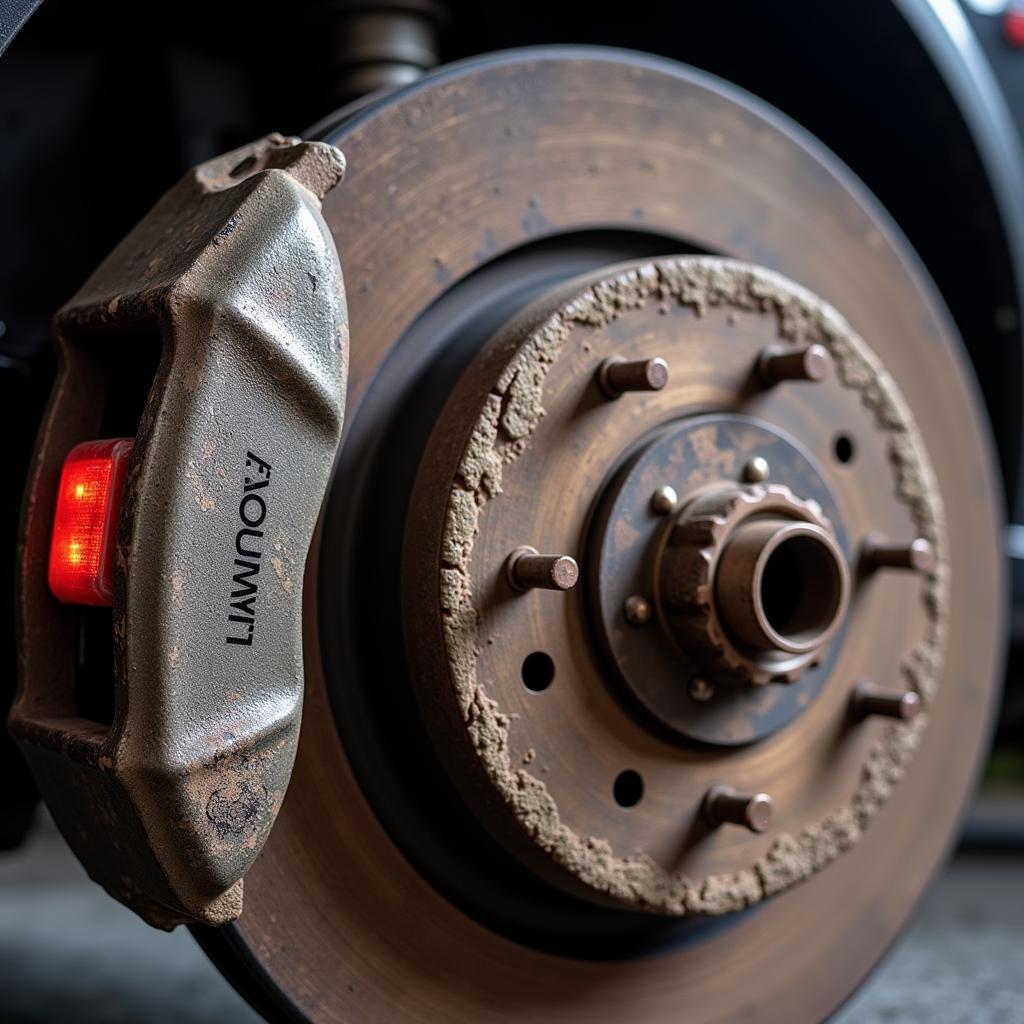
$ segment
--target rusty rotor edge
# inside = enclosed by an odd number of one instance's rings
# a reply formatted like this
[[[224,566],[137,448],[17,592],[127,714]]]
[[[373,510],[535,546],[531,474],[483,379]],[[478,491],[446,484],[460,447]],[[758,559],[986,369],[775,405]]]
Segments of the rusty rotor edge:
[[[480,508],[500,493],[503,466],[515,460],[540,418],[544,377],[576,325],[598,327],[653,299],[675,299],[703,315],[709,307],[728,306],[775,315],[783,342],[823,344],[835,362],[842,385],[860,391],[879,428],[890,434],[889,452],[897,496],[908,507],[919,535],[930,542],[938,555],[935,567],[925,576],[923,599],[928,622],[926,638],[901,662],[909,686],[929,702],[941,668],[946,632],[948,592],[942,503],[924,447],[907,406],[878,359],[835,310],[780,275],[736,261],[691,256],[645,263],[594,283],[556,313],[545,318],[502,371],[462,456],[446,513],[439,584],[443,635],[455,694],[469,737],[492,784],[520,825],[549,857],[594,891],[623,904],[671,916],[726,913],[755,903],[804,879],[853,846],[905,770],[924,730],[927,714],[889,729],[864,766],[861,781],[848,804],[797,835],[779,835],[765,857],[738,873],[695,880],[666,871],[646,856],[619,856],[605,840],[577,835],[563,823],[544,781],[510,762],[508,747],[510,722],[476,678],[477,614],[469,575]]]

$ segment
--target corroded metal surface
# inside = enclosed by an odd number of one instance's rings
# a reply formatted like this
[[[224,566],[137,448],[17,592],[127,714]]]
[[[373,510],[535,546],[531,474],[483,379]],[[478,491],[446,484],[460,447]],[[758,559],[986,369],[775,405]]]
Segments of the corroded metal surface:
[[[586,625],[548,600],[519,616],[494,575],[490,552],[534,528],[534,511],[516,496],[554,486],[586,508],[588,484],[632,446],[629,428],[641,437],[664,416],[684,415],[703,387],[700,368],[718,362],[757,364],[747,336],[729,330],[728,314],[765,317],[779,338],[797,347],[812,342],[826,346],[839,368],[840,387],[854,392],[862,405],[860,435],[892,469],[882,477],[859,473],[859,484],[870,507],[902,500],[916,529],[939,553],[939,563],[918,585],[923,621],[851,623],[844,657],[825,685],[850,691],[852,666],[870,664],[870,646],[894,642],[906,652],[881,670],[888,678],[901,676],[928,701],[941,670],[948,612],[943,508],[926,452],[904,401],[877,358],[835,310],[777,275],[746,264],[701,257],[665,259],[599,274],[540,301],[494,339],[460,380],[430,442],[413,499],[407,573],[415,597],[406,604],[411,662],[427,716],[438,719],[439,746],[452,748],[452,768],[481,816],[511,814],[529,842],[551,859],[553,881],[582,886],[596,897],[668,915],[719,914],[749,906],[811,876],[855,844],[905,771],[927,718],[895,725],[865,756],[859,780],[839,783],[827,814],[819,819],[802,811],[807,792],[822,788],[817,770],[798,763],[771,780],[789,793],[791,828],[751,851],[751,864],[725,871],[722,860],[693,849],[681,823],[699,817],[705,784],[699,773],[666,757],[645,760],[645,799],[652,798],[655,777],[672,811],[646,829],[634,828],[616,843],[601,828],[614,820],[615,802],[602,789],[598,758],[616,725],[587,712],[585,693],[600,684],[601,663],[555,655],[562,691],[571,688],[565,719],[508,703],[529,612],[545,623],[534,631],[538,651],[562,652],[586,636]],[[722,467],[706,464],[698,494],[667,529],[652,575],[662,582],[654,595],[685,654],[697,657],[715,682],[784,685],[821,656],[844,616],[848,590],[846,561],[818,507],[775,485],[734,486]],[[720,568],[746,525],[774,526],[775,516],[801,525],[834,560],[837,582],[814,578],[806,587],[809,600],[834,605],[807,649],[751,654],[716,614],[712,586],[735,585]],[[580,417],[589,400],[579,369],[612,345],[629,344],[633,355],[655,346],[686,384],[663,391],[661,407],[638,408],[613,422],[595,409]],[[547,777],[540,770],[557,751],[573,782]],[[847,531],[868,534],[874,523],[840,508]],[[475,753],[491,786],[474,786],[466,762]],[[635,528],[629,519],[606,523],[602,535]],[[430,598],[419,583],[432,567],[437,587]],[[641,755],[639,748],[618,752],[627,771]],[[718,445],[712,426],[707,442],[724,457],[736,453]],[[896,613],[895,605],[875,599],[875,612]],[[841,728],[845,708],[833,711]],[[571,469],[565,453],[586,472]],[[820,401],[836,400],[816,388]]]
[[[165,927],[187,920],[220,925],[242,911],[242,879],[270,832],[288,784],[298,738],[303,682],[301,598],[305,560],[343,421],[348,339],[345,300],[337,253],[320,212],[321,198],[343,177],[344,159],[334,147],[273,136],[200,166],[167,194],[59,313],[55,322],[63,364],[40,437],[25,508],[20,551],[19,693],[9,720],[57,823],[94,879],[152,923]],[[112,719],[96,721],[84,714],[75,663],[80,610],[58,604],[47,590],[45,567],[56,488],[63,457],[74,444],[104,429],[107,391],[116,387],[116,362],[144,345],[161,359],[138,429],[120,517],[113,616],[114,675]]]
[[[758,459],[771,468],[768,482],[745,486],[740,493],[771,487],[784,493],[791,514],[833,521],[845,560],[857,557],[821,471],[793,438],[761,421],[731,412],[688,416],[660,433],[607,484],[588,532],[588,548],[584,556],[590,602],[590,622],[615,672],[640,705],[668,728],[695,741],[730,746],[748,744],[786,725],[816,697],[830,676],[842,640],[821,653],[816,665],[805,664],[787,686],[742,686],[752,673],[728,671],[714,649],[703,659],[688,637],[677,637],[677,620],[689,620],[686,612],[674,614],[662,592],[659,569],[671,568],[672,558],[664,557],[670,540],[678,535],[675,520],[681,513],[679,493],[687,496],[685,511],[690,529],[694,511],[723,494],[716,482],[745,479],[750,463]],[[634,593],[644,594],[652,606],[653,629],[636,629],[619,611]],[[647,508],[647,500],[655,486],[671,478],[674,499],[670,508]],[[716,680],[694,698],[686,683],[702,676],[708,668],[715,669]],[[710,640],[701,630],[705,613],[694,607],[698,640]],[[710,569],[697,548],[685,550]],[[656,603],[665,628],[660,628],[653,610]],[[680,584],[670,572],[672,589]],[[804,497],[799,501],[790,497],[795,491]]]
[[[871,749],[889,750],[890,727],[919,741],[912,763],[857,843],[823,870],[757,910],[644,944],[641,956],[601,947],[627,913],[586,903],[591,955],[571,943],[555,951],[506,927],[503,909],[454,899],[442,856],[421,871],[432,850],[456,848],[466,831],[427,812],[422,832],[406,841],[375,780],[416,738],[399,730],[369,756],[358,745],[370,719],[332,720],[331,703],[362,687],[397,695],[407,683],[401,667],[378,671],[396,619],[373,607],[382,624],[354,641],[346,629],[367,583],[313,620],[307,638],[307,709],[292,787],[263,853],[247,877],[246,913],[226,932],[293,1018],[320,1021],[622,1021],[821,1020],[856,986],[904,921],[951,833],[985,735],[1001,621],[995,492],[984,427],[948,318],[910,253],[869,197],[825,154],[764,108],[697,74],[633,56],[553,53],[511,54],[441,72],[402,94],[369,106],[332,136],[351,162],[345,192],[324,206],[347,271],[355,348],[343,467],[371,445],[379,415],[420,381],[431,338],[414,330],[446,297],[504,259],[512,269],[531,247],[596,228],[649,238],[649,254],[714,251],[777,270],[841,311],[894,377],[935,460],[935,486],[945,503],[950,624],[940,681],[916,727],[874,716],[836,728],[850,701],[850,687],[826,687],[790,729],[752,746],[721,755],[656,736],[629,715],[595,669],[586,692],[588,723],[603,730],[593,774],[577,783],[580,807],[597,792],[607,800],[600,833],[619,850],[672,814],[682,838],[706,830],[686,851],[701,874],[738,872],[765,854],[775,840],[833,812],[854,790]],[[512,463],[499,500],[486,502],[473,561],[500,574],[515,545],[577,558],[584,584],[587,566],[577,539],[586,510],[566,471],[583,472],[575,452],[563,452],[540,480],[516,488]],[[864,434],[876,428],[857,388],[841,388],[808,419],[811,457],[828,466],[836,503],[865,523],[869,505],[860,477],[893,480],[893,463]],[[862,616],[874,682],[907,652],[885,627],[926,630],[920,577],[891,571],[872,573],[851,615]],[[767,833],[696,824],[679,813],[679,794],[655,777],[658,760],[689,773],[702,791],[721,781],[740,795],[770,794],[776,812]],[[553,401],[554,370],[545,381],[545,421],[572,409],[582,418],[615,415],[608,432],[633,437],[633,415],[661,422],[673,386],[606,399],[593,379],[593,353],[563,380],[590,389],[592,404]],[[514,741],[526,716],[547,712],[575,757],[564,666],[591,657],[586,644],[548,649],[557,671],[540,693],[504,676]],[[583,607],[581,588],[509,594],[508,609],[527,609],[519,632],[494,637],[527,658],[547,621]],[[779,341],[772,317],[739,314],[731,329],[746,342],[742,364],[722,357],[708,372],[719,395],[750,366],[749,355]],[[339,476],[327,522],[359,500],[383,517],[378,491],[402,467],[395,457],[375,477]],[[786,381],[751,395],[752,414],[805,436],[785,390],[818,388],[810,381]],[[786,849],[771,883],[786,884],[830,855],[834,832]],[[516,749],[510,755],[554,790],[573,788],[562,750]],[[890,491],[870,508],[878,530],[897,541],[914,537],[914,509]],[[530,529],[485,551],[491,510],[531,507]],[[306,581],[309,612],[333,580],[348,579],[356,556],[334,554]],[[323,656],[339,635],[370,650],[351,675],[325,675]],[[646,779],[642,800],[616,810],[606,798],[625,762]],[[671,308],[695,332],[725,329],[725,311]],[[394,425],[406,448],[422,446],[422,423],[403,405]],[[706,909],[735,907],[737,890],[700,892]],[[804,793],[771,780],[816,776],[822,782]],[[857,454],[844,462],[832,454],[840,430]],[[627,337],[616,337],[608,353],[634,359]],[[459,864],[465,874],[491,868],[487,857]],[[495,886],[518,895],[517,877],[509,871]],[[384,703],[382,718],[398,717],[397,699]],[[680,370],[666,355],[673,384]]]
[[[658,549],[653,583],[668,630],[681,651],[695,657],[702,668],[724,684],[796,682],[807,668],[819,664],[846,611],[849,587],[846,557],[834,539],[833,528],[814,498],[796,497],[789,487],[775,483],[747,486],[731,485],[726,477],[689,501],[664,533]],[[790,524],[800,523],[834,564],[835,572],[807,582],[794,578],[785,581],[800,601],[813,601],[821,615],[820,626],[807,641],[794,645],[773,631],[765,618],[758,580],[750,578],[757,565],[762,548]],[[750,554],[731,567],[730,556],[742,544]],[[744,530],[763,533],[744,546]]]

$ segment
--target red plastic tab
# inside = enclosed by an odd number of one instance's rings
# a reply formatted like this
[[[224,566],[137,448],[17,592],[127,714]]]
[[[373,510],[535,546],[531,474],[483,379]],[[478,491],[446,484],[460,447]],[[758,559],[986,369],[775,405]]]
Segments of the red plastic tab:
[[[1018,49],[1024,48],[1024,8],[1015,7],[1004,16],[1003,27],[1004,37],[1011,46]]]
[[[51,543],[48,576],[49,587],[57,598],[65,603],[111,606],[113,598],[113,568],[118,518],[128,462],[134,443],[132,438],[88,442],[77,445],[65,459],[59,487]]]

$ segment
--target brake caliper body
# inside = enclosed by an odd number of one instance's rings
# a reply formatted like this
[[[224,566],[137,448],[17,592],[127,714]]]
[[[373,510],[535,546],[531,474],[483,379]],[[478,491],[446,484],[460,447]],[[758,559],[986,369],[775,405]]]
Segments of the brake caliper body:
[[[321,199],[344,175],[344,157],[333,146],[271,136],[198,167],[167,193],[57,315],[55,325],[61,368],[39,438],[23,514],[19,554],[19,692],[9,721],[57,824],[93,878],[155,926],[227,922],[241,913],[243,876],[262,848],[285,794],[298,741],[303,691],[302,609],[304,568],[343,425],[348,352],[347,312],[339,256],[321,213]],[[136,430],[117,527],[112,608],[105,625],[112,668],[102,680],[82,669],[82,639],[103,612],[59,602],[46,584],[50,537],[63,459],[74,446],[108,432],[125,375],[119,370],[138,355],[138,346],[151,346],[158,366]],[[96,714],[96,689],[110,683],[109,712]]]

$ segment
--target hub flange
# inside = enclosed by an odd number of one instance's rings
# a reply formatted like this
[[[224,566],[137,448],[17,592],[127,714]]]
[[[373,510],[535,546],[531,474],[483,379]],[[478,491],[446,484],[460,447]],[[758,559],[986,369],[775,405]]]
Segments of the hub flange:
[[[812,651],[782,658],[750,653],[732,643],[718,624],[713,579],[719,555],[740,517],[727,518],[724,511],[737,504],[755,522],[769,506],[787,520],[808,522],[831,532],[837,556],[844,565],[856,557],[821,469],[795,439],[766,423],[734,412],[688,416],[660,431],[614,475],[597,506],[584,559],[591,619],[607,663],[642,709],[682,738],[729,747],[752,742],[784,726],[808,706],[829,678],[844,635],[841,609],[836,609],[830,643],[818,643]],[[651,628],[640,628],[630,620],[626,603],[640,596],[652,606]],[[770,467],[772,484],[738,484],[754,459]],[[674,504],[659,507],[651,497],[669,480]],[[771,686],[743,686],[773,681]]]
[[[946,610],[943,513],[926,455],[896,387],[861,339],[825,303],[762,268],[689,256],[609,269],[557,289],[501,330],[461,378],[431,437],[413,496],[405,558],[406,632],[416,686],[439,752],[478,815],[530,868],[582,897],[673,916],[722,913],[753,904],[811,875],[854,845],[908,764],[928,716],[898,721],[878,746],[843,732],[855,679],[901,677],[928,702],[942,661]],[[909,529],[939,553],[939,563],[918,582],[918,613],[904,614],[878,591],[847,624],[851,550],[831,522],[866,537],[876,525],[837,506],[813,461],[784,435],[787,422],[807,430],[809,408],[851,410],[851,392],[863,442],[861,487],[879,503],[904,502]],[[651,731],[599,697],[617,669],[654,714],[683,734],[733,744],[766,735],[807,707],[813,694],[828,686],[832,701],[802,735],[831,766],[824,779],[810,757],[774,767],[770,787],[791,802],[779,835],[761,817],[745,845],[718,836],[706,794],[724,782],[737,789],[736,806],[745,808],[768,784],[756,755],[743,765],[692,752],[688,758],[644,737]],[[603,481],[652,432],[661,437],[680,508],[652,545],[644,520],[666,508],[668,491],[646,480],[646,501],[621,488],[595,524],[581,573],[593,572],[605,644],[594,645],[581,604],[560,594],[509,587],[508,558],[526,544],[572,557],[587,549],[588,524]],[[662,687],[670,692],[667,717],[642,676],[659,658],[649,647],[636,656],[608,636],[644,628],[648,619],[622,596],[646,585],[665,627]],[[667,387],[612,398],[602,384],[609,358],[637,367],[661,360],[674,372]],[[767,438],[779,453],[779,474],[795,485],[737,483],[754,457],[770,466]],[[826,386],[824,373],[764,376],[765,352],[775,366],[807,365],[807,351],[816,351],[815,366],[838,363],[838,377]],[[695,697],[688,684],[694,665],[708,673],[710,684],[749,696]],[[845,624],[859,639],[824,663],[833,636]],[[731,407],[741,415],[692,418],[701,406]],[[657,808],[646,820],[622,814],[642,801]],[[602,777],[617,760],[622,769],[603,793]],[[815,399],[780,392],[811,384]],[[818,673],[801,689],[796,682],[820,661]],[[539,687],[532,667],[540,658],[546,667]],[[756,410],[774,429],[744,418]]]

